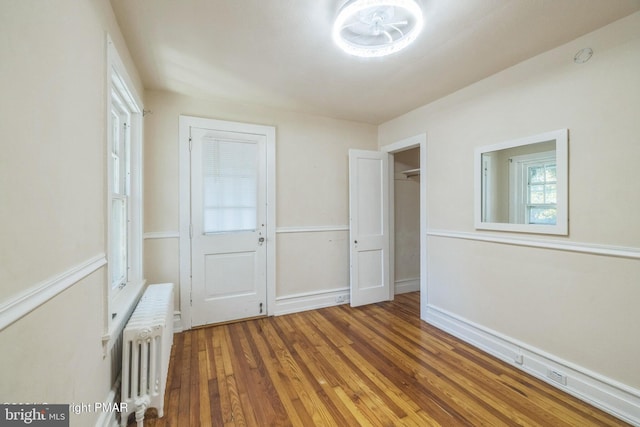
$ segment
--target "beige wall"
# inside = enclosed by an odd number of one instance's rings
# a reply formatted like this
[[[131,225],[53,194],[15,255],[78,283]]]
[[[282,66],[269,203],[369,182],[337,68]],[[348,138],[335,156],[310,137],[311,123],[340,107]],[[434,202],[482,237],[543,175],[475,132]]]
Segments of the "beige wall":
[[[569,163],[570,236],[549,239],[597,245],[610,245],[639,248],[640,240],[637,213],[640,209],[640,180],[637,175],[640,152],[640,13],[624,19],[558,48],[531,59],[440,100],[408,113],[379,127],[379,145],[427,131],[427,206],[429,230],[475,233],[473,217],[473,154],[476,147],[566,127],[570,131]],[[632,387],[640,388],[640,340],[634,339],[634,325],[640,324],[640,264],[638,260],[430,236],[428,240],[428,304]],[[579,65],[573,63],[573,55],[583,47],[591,47],[595,53],[589,62]],[[494,233],[504,237],[512,234]]]
[[[105,232],[106,37],[108,31],[128,66],[139,91],[142,87],[129,59],[107,0],[57,0],[53,2],[30,0],[3,0],[0,4],[0,141],[0,188],[3,196],[0,205],[0,307],[12,302],[37,285],[46,283],[106,251]],[[101,268],[22,318],[0,331],[0,402],[41,402],[62,403],[103,401],[111,389],[109,358],[103,358],[101,341],[104,323],[103,300],[106,272]],[[81,417],[72,417],[71,425],[85,426],[93,423],[99,414],[92,413]]]
[[[177,233],[179,229],[179,178],[178,122],[180,114],[193,116],[276,126],[276,191],[277,227],[345,227],[348,223],[348,148],[377,149],[376,126],[229,102],[222,100],[204,100],[158,91],[148,91],[145,95],[145,106],[154,112],[145,118],[145,233]],[[348,286],[348,233],[344,231],[277,233],[276,297],[284,297],[302,293],[344,288]],[[145,267],[149,282],[179,282],[179,255],[177,238],[147,239],[145,243],[146,256]]]

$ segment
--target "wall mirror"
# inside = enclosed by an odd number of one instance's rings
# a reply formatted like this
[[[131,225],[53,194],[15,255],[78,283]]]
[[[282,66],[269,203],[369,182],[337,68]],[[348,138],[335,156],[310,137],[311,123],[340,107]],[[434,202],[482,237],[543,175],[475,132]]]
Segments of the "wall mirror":
[[[568,235],[568,129],[562,129],[550,132],[477,148],[475,152],[475,228],[504,231],[564,235]]]

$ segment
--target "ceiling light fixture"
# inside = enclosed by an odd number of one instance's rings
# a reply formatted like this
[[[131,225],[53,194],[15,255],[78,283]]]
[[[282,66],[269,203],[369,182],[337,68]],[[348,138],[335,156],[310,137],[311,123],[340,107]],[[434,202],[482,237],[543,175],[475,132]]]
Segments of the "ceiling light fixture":
[[[423,25],[422,11],[415,0],[350,0],[341,9],[334,24],[332,36],[334,41],[341,49],[350,54],[361,57],[380,57],[395,53],[405,48],[415,40],[422,29]]]

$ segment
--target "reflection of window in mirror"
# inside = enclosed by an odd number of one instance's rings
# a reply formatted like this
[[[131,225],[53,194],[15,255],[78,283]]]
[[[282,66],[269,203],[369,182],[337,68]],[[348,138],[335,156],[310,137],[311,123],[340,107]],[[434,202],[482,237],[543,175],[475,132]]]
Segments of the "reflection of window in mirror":
[[[564,235],[568,235],[568,129],[561,129],[549,132],[476,148],[475,153],[475,180],[474,184],[475,198],[475,228],[492,230]]]
[[[556,176],[556,144],[554,140],[550,140],[482,153],[481,159],[482,165],[482,186],[481,209],[483,222],[519,224],[541,224],[552,225],[556,224],[557,183]]]
[[[513,194],[510,198],[510,222],[518,224],[546,224],[555,225],[557,214],[557,184],[555,151],[549,151],[540,153],[519,156],[515,156],[509,159],[510,165],[509,173],[511,186]]]

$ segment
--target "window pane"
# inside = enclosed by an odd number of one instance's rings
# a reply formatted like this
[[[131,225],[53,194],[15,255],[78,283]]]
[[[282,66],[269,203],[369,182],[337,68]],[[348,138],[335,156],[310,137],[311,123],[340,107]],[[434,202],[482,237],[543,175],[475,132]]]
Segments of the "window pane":
[[[111,278],[112,287],[116,287],[126,282],[127,256],[127,235],[126,198],[112,198],[111,223],[111,257],[110,257],[112,277]]]
[[[204,140],[203,145],[203,227],[204,233],[210,233],[234,231],[252,231],[256,229],[257,217],[257,181],[258,147],[256,143],[222,140]]]
[[[111,112],[112,136],[112,161],[111,165],[112,169],[112,191],[115,193],[119,193],[120,185],[120,146],[120,135],[119,131],[120,125],[120,117],[116,110],[112,108]]]
[[[123,111],[113,106],[111,111],[112,121],[112,151],[111,155],[112,159],[111,165],[112,183],[112,193],[117,194],[124,195],[128,194],[129,164],[129,154],[127,124],[129,116]]]
[[[529,170],[529,183],[533,184],[536,183],[544,183],[545,177],[545,168],[543,167],[530,167]]]
[[[545,181],[548,182],[555,182],[557,181],[556,170],[556,166],[554,165],[550,165],[546,167],[545,174]]]
[[[531,185],[529,188],[529,202],[533,204],[538,203],[545,203],[544,196],[544,190],[545,186],[543,185]]]
[[[112,153],[112,191],[115,193],[120,193],[120,159],[117,154]]]
[[[118,113],[115,109],[111,109],[112,123],[112,152],[116,155],[120,154],[120,136],[119,132],[120,126],[120,117]]]
[[[556,225],[556,209],[547,207],[529,207],[529,224],[547,224]]]
[[[543,203],[552,204],[556,204],[557,202],[557,189],[556,184],[548,184],[546,185],[545,186],[545,202]]]

